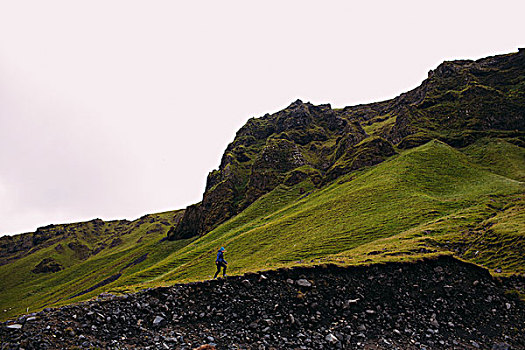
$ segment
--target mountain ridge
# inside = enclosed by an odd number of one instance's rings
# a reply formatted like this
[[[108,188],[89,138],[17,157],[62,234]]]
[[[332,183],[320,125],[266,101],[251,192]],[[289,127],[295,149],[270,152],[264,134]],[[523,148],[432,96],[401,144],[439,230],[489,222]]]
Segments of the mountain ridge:
[[[523,137],[525,129],[525,80],[522,75],[511,76],[525,69],[525,50],[520,49],[518,53],[494,56],[472,61],[468,60],[446,61],[430,72],[421,85],[392,99],[380,102],[351,106],[334,111],[329,104],[316,106],[297,100],[281,111],[258,118],[251,118],[237,133],[233,142],[229,144],[221,160],[219,168],[208,175],[205,191],[201,202],[188,207],[181,221],[168,232],[169,239],[187,238],[208,232],[224,221],[237,214],[262,195],[272,190],[278,183],[299,181],[311,177],[319,184],[333,180],[348,172],[379,163],[396,153],[394,146],[403,149],[415,147],[434,139],[439,139],[457,147],[464,147],[485,136],[514,137]],[[377,123],[383,123],[377,131],[369,128]],[[368,127],[370,134],[365,131],[362,124]],[[359,143],[369,138],[367,145]]]

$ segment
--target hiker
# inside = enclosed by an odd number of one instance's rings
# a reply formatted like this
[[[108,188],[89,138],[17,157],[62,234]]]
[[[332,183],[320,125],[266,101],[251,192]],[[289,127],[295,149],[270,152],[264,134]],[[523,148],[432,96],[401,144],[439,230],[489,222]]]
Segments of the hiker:
[[[224,259],[223,253],[225,252],[225,248],[223,247],[221,247],[218,251],[216,261],[215,261],[217,268],[217,270],[214,276],[214,280],[216,278],[219,273],[221,269],[222,266],[223,270],[223,277],[226,277],[227,262]]]

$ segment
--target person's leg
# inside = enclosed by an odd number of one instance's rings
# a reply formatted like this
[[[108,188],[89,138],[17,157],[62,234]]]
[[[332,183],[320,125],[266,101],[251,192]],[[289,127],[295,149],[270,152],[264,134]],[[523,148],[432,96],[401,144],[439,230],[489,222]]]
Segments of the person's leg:
[[[221,264],[219,262],[217,265],[216,263],[217,269],[217,270],[214,276],[214,280],[218,275],[219,273],[221,268]]]
[[[226,272],[227,266],[226,264],[223,264],[223,276],[225,277],[226,276]]]

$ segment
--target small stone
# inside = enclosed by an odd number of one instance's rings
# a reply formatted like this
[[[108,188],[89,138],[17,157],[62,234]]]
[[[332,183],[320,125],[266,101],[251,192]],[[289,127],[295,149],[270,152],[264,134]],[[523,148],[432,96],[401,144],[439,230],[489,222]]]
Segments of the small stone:
[[[473,286],[477,286],[479,283],[478,279],[477,281],[476,279],[473,283]]]
[[[497,273],[502,273],[502,269],[498,267],[499,268],[497,268],[493,271]]]
[[[214,342],[215,340],[215,338],[211,336],[209,336],[206,338],[208,342]]]
[[[153,322],[153,327],[154,325],[156,327],[161,326],[165,323],[165,319],[164,318],[160,316],[156,316]]]
[[[22,327],[22,325],[20,324],[10,324],[12,325],[8,325],[7,328],[10,329],[21,329]]]
[[[374,310],[368,309],[365,311],[367,314],[375,314],[376,312]]]
[[[242,284],[247,287],[251,287],[251,284],[249,280],[246,279],[242,281]]]
[[[509,303],[507,303],[505,304],[507,309],[510,309],[511,308],[511,304]]]
[[[325,338],[326,341],[332,344],[334,344],[338,342],[338,340],[334,335],[330,333],[331,334],[328,334]]]
[[[300,279],[296,281],[297,285],[301,286],[302,287],[311,287],[312,285],[308,280],[304,279]]]
[[[292,279],[289,278],[285,281],[289,284],[292,284],[293,286],[294,282]]]
[[[472,346],[476,348],[480,348],[480,345],[475,341],[471,341]]]
[[[440,266],[438,266],[434,268],[434,270],[436,273],[440,273],[443,272],[443,268]]]
[[[509,350],[511,349],[509,345],[505,343],[496,343],[492,346],[492,350]]]

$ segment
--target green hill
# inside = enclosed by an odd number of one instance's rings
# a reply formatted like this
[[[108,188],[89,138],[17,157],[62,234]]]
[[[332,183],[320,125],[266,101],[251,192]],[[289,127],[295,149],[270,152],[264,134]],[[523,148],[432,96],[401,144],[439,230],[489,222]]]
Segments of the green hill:
[[[58,272],[35,277],[31,270],[42,257],[52,256],[61,261],[54,245],[0,267],[2,284],[1,295],[2,309],[13,307],[4,316],[53,305],[65,304],[96,296],[104,291],[121,292],[178,282],[210,278],[214,271],[213,260],[217,246],[226,245],[232,274],[297,264],[315,264],[328,261],[346,264],[355,264],[412,259],[435,254],[453,254],[491,268],[501,267],[505,273],[525,273],[524,206],[524,183],[495,173],[510,158],[502,158],[494,173],[476,164],[480,160],[474,156],[475,144],[463,150],[457,150],[439,141],[432,141],[424,145],[404,152],[378,165],[345,176],[325,188],[317,189],[310,180],[291,186],[281,185],[259,199],[240,214],[202,237],[173,241],[159,241],[167,231],[145,234],[154,222],[131,234],[122,247],[90,258]],[[501,140],[483,140],[477,147],[493,150],[495,156],[501,146],[513,149],[518,157],[523,149]],[[79,296],[73,296],[119,273],[123,274],[118,279]],[[173,212],[155,215],[157,219],[175,216]],[[144,260],[125,268],[145,254],[149,254]],[[521,168],[508,175],[514,177],[525,169]],[[143,237],[142,242],[136,244],[137,237]]]
[[[290,187],[282,185],[260,199],[239,215],[175,253],[168,259],[178,259],[177,268],[157,276],[152,282],[172,281],[209,277],[212,271],[211,263],[215,249],[221,245],[228,246],[232,272],[238,273],[292,263],[309,263],[316,259],[358,263],[415,257],[423,254],[446,252],[441,243],[449,239],[459,241],[468,230],[480,227],[495,214],[509,213],[514,210],[518,212],[524,202],[519,197],[525,188],[523,183],[490,172],[476,165],[464,154],[437,140],[405,152],[377,166],[345,177],[325,188],[318,190],[308,181]],[[525,272],[523,256],[523,235],[497,229],[495,233],[500,235],[501,249],[494,253],[491,259],[483,258],[483,254],[471,259],[492,266],[503,264],[506,271]],[[519,224],[520,217],[505,217],[511,223]]]
[[[215,251],[225,245],[230,275],[285,266],[334,262],[340,264],[365,264],[418,259],[424,256],[450,254],[486,267],[502,276],[525,273],[525,108],[523,89],[525,78],[525,52],[517,53],[479,60],[446,62],[438,67],[421,86],[392,100],[334,110],[329,105],[315,106],[297,101],[283,111],[248,121],[225,151],[220,167],[210,173],[202,201],[183,210],[147,215],[135,221],[103,221],[98,219],[82,223],[46,226],[32,233],[0,238],[0,320],[23,313],[93,298],[103,292],[120,293],[151,287],[210,278],[214,274]]]

